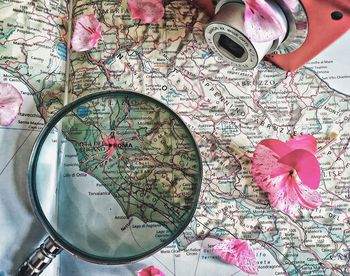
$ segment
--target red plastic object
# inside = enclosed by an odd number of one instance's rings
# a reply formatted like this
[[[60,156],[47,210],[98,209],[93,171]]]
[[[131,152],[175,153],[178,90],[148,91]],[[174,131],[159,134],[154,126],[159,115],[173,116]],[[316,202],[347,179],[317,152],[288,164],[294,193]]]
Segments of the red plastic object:
[[[318,54],[350,29],[350,0],[301,0],[302,3],[307,13],[309,26],[308,35],[304,44],[297,50],[288,54],[280,55],[269,55],[268,59],[280,67],[288,71],[294,71],[303,65]],[[332,14],[337,18],[343,16],[339,19],[332,19]],[[349,53],[343,53],[347,55]]]
[[[301,0],[307,14],[309,27],[307,39],[303,45],[298,49],[288,54],[282,54],[268,55],[267,59],[287,71],[294,71],[303,65],[322,51],[350,29],[350,0]],[[193,3],[200,9],[208,15],[212,17],[214,14],[215,7],[211,0],[194,0]]]

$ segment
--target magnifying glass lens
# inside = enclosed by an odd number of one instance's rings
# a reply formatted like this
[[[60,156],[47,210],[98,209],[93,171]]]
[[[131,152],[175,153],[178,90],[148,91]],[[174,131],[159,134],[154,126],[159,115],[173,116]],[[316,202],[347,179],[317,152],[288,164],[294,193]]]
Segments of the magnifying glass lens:
[[[151,98],[131,92],[108,92],[86,97],[66,107],[49,124],[39,139],[32,157],[31,172],[30,177],[33,203],[40,218],[53,238],[63,247],[74,254],[90,261],[106,263],[123,263],[136,260],[147,256],[168,244],[180,234],[191,220],[197,204],[201,180],[201,165],[199,153],[194,140],[189,130],[177,115],[164,105]]]

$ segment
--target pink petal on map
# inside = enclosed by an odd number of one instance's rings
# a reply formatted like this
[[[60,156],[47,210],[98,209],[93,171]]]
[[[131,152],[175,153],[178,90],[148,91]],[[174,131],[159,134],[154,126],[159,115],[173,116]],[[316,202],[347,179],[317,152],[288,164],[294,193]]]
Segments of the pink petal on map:
[[[222,259],[227,262],[236,266],[243,271],[250,274],[257,274],[258,268],[255,255],[252,249],[247,241],[236,239],[229,239],[217,244],[213,248],[213,253],[217,255]]]
[[[319,194],[314,190],[319,187],[320,181],[320,166],[318,161],[313,152],[316,147],[316,141],[312,136],[305,136],[291,139],[286,143],[273,139],[267,139],[260,142],[257,146],[254,153],[252,161],[252,174],[255,181],[264,191],[269,193],[268,197],[272,206],[292,216],[297,216],[301,207],[310,208],[316,208],[320,205],[322,201]],[[290,147],[296,148],[300,146],[300,149],[291,149]],[[282,146],[286,147],[285,151]],[[288,152],[281,156],[284,152]]]
[[[13,85],[5,83],[0,83],[0,125],[3,126],[7,126],[11,124],[13,122],[20,110],[21,104],[22,106],[23,100],[22,96],[20,93]]]
[[[274,139],[268,139],[260,142],[257,146],[254,153],[252,161],[252,174],[255,181],[258,186],[263,190],[267,192],[272,192],[276,190],[276,180],[275,178],[281,175],[288,175],[293,168],[290,167],[278,162],[281,156],[277,154],[268,146],[275,145],[282,146],[282,144],[276,143],[272,143]],[[282,152],[278,147],[272,148],[279,150]],[[284,144],[286,143],[280,142]]]
[[[153,266],[149,266],[149,267],[144,268],[140,270],[137,272],[137,276],[165,276],[165,275],[162,271],[157,268]]]
[[[286,175],[281,178],[277,181],[280,183],[278,188],[276,191],[269,194],[269,198],[270,202],[273,207],[286,213],[293,217],[297,217],[301,207],[312,209],[319,207],[322,203],[322,199],[318,192],[310,189],[306,186],[304,186],[300,179]]]
[[[300,207],[299,201],[299,197],[295,189],[296,182],[295,178],[290,176],[288,174],[280,176],[275,179],[276,185],[274,190],[269,193],[269,200],[272,206],[277,209],[282,211],[287,214],[291,215],[293,217],[299,216],[298,215]]]
[[[289,141],[285,143],[293,150],[296,149],[304,149],[309,151],[314,154],[317,152],[317,141],[315,137],[311,135],[307,134],[308,135],[300,135],[290,139],[289,140]]]
[[[303,207],[313,209],[318,208],[322,203],[322,199],[320,195],[317,191],[309,189],[308,187],[299,184],[297,187],[296,191],[299,196],[299,202]]]
[[[279,159],[279,163],[290,166],[290,167],[294,168],[298,176],[302,180],[303,184],[314,190],[319,187],[321,174],[320,170],[320,166],[318,161],[314,154],[306,150],[302,149],[297,149],[287,154]]]
[[[94,14],[84,15],[79,16],[76,22],[74,31],[72,39],[72,46],[73,50],[80,52],[89,50],[97,46],[98,41],[102,38],[101,31],[102,33],[102,27],[100,23]]]
[[[288,144],[277,139],[263,139],[259,144],[267,147],[270,149],[280,157],[290,152],[291,150],[291,149],[288,145]]]
[[[157,23],[163,18],[164,14],[164,7],[162,1],[158,0],[128,0],[128,7],[130,12],[133,19],[139,19],[144,23]]]
[[[245,2],[244,29],[246,34],[252,41],[259,42],[263,42],[270,41],[274,40],[278,38],[286,32],[286,28],[282,18],[275,12],[265,0],[245,0]]]

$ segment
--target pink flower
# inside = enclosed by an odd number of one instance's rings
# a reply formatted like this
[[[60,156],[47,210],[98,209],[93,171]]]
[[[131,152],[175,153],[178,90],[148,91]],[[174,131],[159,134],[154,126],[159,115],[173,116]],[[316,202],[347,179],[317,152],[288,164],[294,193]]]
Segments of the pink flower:
[[[255,255],[253,251],[248,242],[243,240],[237,239],[229,239],[217,244],[213,248],[213,252],[225,261],[236,266],[243,271],[250,274],[257,274],[258,268]]]
[[[282,35],[286,33],[286,27],[284,23],[283,17],[282,17],[272,9],[270,5],[264,0],[245,0],[245,6],[244,25],[244,29],[248,38],[255,42],[261,42],[272,41],[278,38]]]
[[[276,139],[269,139],[263,140],[258,144],[254,153],[252,165],[252,171],[253,177],[258,186],[269,194],[269,199],[272,206],[294,217],[298,215],[300,207],[313,209],[319,207],[323,201],[316,190],[319,186],[320,182],[320,164],[315,156],[317,149],[317,143],[315,138],[311,135],[302,135],[291,139],[285,143]]]
[[[144,23],[157,23],[163,18],[164,14],[164,8],[163,4],[161,0],[128,0],[128,7],[130,12],[133,19],[139,19]]]
[[[137,272],[137,276],[165,276],[165,274],[157,268],[153,266],[149,266],[149,267],[144,268],[140,270]]]
[[[98,41],[102,38],[101,31],[102,33],[102,27],[100,23],[94,14],[89,15],[83,15],[79,16],[76,22],[74,31],[72,39],[72,46],[73,50],[80,52],[89,50],[97,46]]]
[[[5,83],[0,83],[0,125],[3,126],[7,126],[11,124],[14,120],[19,112],[21,106],[23,102],[23,99],[21,94],[20,93],[13,85]]]

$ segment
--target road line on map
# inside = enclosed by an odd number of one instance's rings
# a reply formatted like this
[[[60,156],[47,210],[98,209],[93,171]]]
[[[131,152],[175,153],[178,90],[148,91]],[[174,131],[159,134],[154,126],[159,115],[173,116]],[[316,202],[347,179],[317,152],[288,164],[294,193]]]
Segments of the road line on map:
[[[0,177],[2,174],[8,166],[18,152],[24,144],[28,139],[29,137],[33,132],[33,129],[24,140],[22,144],[20,145],[12,156],[5,165],[3,169],[0,172]]]
[[[317,71],[316,71],[310,67],[306,66],[303,66],[308,70],[312,72],[312,73],[316,75],[316,77],[330,89],[336,92],[337,93],[341,94],[342,96],[349,97],[349,95],[345,92],[343,92],[335,88],[328,82],[322,78],[321,77]]]
[[[170,268],[157,258],[158,257],[153,256],[151,256],[155,259],[165,268],[173,275],[175,275],[170,269]]]
[[[201,251],[199,252],[197,261],[195,270],[194,275],[195,276],[197,275],[198,264],[199,264],[201,253],[203,251],[199,250]],[[205,239],[201,240],[200,248],[202,249],[202,245],[203,245],[204,240]]]

